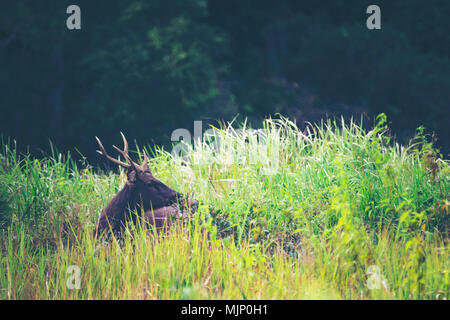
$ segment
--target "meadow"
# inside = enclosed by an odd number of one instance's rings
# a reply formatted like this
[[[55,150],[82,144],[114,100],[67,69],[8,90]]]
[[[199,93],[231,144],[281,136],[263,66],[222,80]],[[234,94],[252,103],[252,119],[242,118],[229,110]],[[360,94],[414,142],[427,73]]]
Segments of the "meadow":
[[[354,121],[328,121],[299,130],[296,124],[284,118],[266,120],[258,131],[250,129],[246,123],[223,126],[192,146],[186,145],[184,157],[178,157],[159,147],[144,148],[151,157],[150,164],[154,176],[179,192],[192,194],[199,203],[198,209],[185,224],[175,226],[165,234],[152,232],[143,223],[130,227],[123,240],[93,240],[92,232],[100,211],[123,185],[126,177],[123,170],[108,171],[89,165],[89,159],[74,161],[70,155],[58,153],[39,159],[18,153],[13,142],[2,141],[0,157],[0,299],[448,299],[450,294],[448,232],[450,170],[448,160],[444,160],[420,127],[409,145],[400,145],[390,136],[386,117],[381,114],[369,129]],[[79,272],[79,284],[73,276],[74,265]]]

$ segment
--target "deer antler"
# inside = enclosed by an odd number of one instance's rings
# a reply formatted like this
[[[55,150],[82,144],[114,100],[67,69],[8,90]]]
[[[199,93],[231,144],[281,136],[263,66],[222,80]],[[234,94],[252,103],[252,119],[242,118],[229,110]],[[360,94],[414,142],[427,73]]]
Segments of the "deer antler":
[[[122,154],[122,156],[131,164],[129,165],[135,169],[141,169],[139,165],[132,161],[128,153],[128,144],[126,139],[123,133],[121,131],[120,133],[122,137],[124,146],[124,150],[120,150],[119,148],[114,145],[113,146],[118,152]]]
[[[106,151],[98,137],[96,137],[96,139],[98,143],[101,150],[95,150],[100,154],[101,154],[107,158],[109,160],[126,168],[132,167],[136,170],[141,168],[141,167],[132,161],[128,154],[128,144],[126,139],[122,132],[120,132],[123,140],[124,146],[124,150],[119,149],[119,148],[114,145],[112,146],[130,163],[125,163],[108,155]]]

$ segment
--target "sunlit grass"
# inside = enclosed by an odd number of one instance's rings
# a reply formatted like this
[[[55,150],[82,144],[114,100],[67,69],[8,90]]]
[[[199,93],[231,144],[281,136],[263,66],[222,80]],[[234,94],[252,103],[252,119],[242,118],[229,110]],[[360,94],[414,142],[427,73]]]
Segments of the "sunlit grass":
[[[268,120],[258,132],[243,125],[213,130],[194,146],[186,146],[184,159],[156,147],[151,163],[153,174],[177,191],[193,194],[199,201],[199,208],[186,225],[174,227],[167,235],[156,235],[140,225],[119,242],[93,241],[92,231],[99,212],[124,183],[123,174],[100,173],[85,162],[76,163],[68,156],[59,155],[39,160],[19,155],[11,145],[4,142],[0,156],[0,298],[5,299],[444,299],[449,297],[449,256],[448,241],[449,167],[419,130],[416,139],[408,146],[397,145],[386,134],[386,120],[382,115],[373,129],[368,132],[354,123],[335,123],[330,121],[301,131],[289,119]],[[80,267],[80,289],[70,289],[67,284],[71,279],[70,265]]]

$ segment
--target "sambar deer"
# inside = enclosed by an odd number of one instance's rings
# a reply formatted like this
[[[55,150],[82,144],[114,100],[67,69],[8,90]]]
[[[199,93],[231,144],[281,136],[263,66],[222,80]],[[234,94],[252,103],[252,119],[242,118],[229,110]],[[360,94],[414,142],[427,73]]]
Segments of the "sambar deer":
[[[127,222],[135,222],[143,211],[146,222],[155,227],[158,232],[163,229],[165,229],[171,224],[172,220],[182,217],[191,207],[196,205],[195,201],[191,200],[180,193],[172,189],[154,177],[148,166],[148,158],[144,151],[144,161],[141,166],[132,161],[128,153],[128,144],[126,139],[121,131],[124,146],[123,150],[113,146],[124,158],[126,162],[123,162],[108,155],[106,151],[98,137],[96,139],[101,150],[96,151],[109,160],[127,169],[127,181],[125,185],[112,199],[109,203],[102,211],[97,222],[94,234],[96,238],[105,230],[109,230],[117,234],[122,232]]]

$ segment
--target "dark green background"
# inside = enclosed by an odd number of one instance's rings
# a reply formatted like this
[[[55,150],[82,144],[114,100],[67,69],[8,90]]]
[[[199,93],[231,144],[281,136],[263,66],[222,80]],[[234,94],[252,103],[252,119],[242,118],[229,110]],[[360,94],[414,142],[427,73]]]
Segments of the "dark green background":
[[[435,132],[445,157],[449,153],[450,58],[450,1],[397,0],[383,1],[242,1],[229,0],[215,1],[193,0],[135,1],[100,0],[78,1],[0,1],[0,133],[5,137],[16,139],[21,150],[28,148],[35,155],[49,150],[49,139],[62,151],[78,149],[92,162],[96,161],[94,135],[101,137],[106,147],[120,142],[119,130],[124,131],[128,138],[142,144],[170,145],[170,135],[175,128],[186,128],[193,132],[193,120],[204,120],[204,130],[207,123],[217,124],[214,119],[230,120],[238,114],[257,123],[260,118],[278,113],[297,119],[300,126],[306,121],[316,121],[325,115],[348,116],[364,113],[368,123],[372,123],[374,115],[385,111],[391,123],[392,132],[404,142],[412,137],[417,126],[424,125],[430,133]],[[75,3],[81,7],[82,30],[70,32],[66,27],[66,7]],[[374,3],[381,7],[382,29],[371,31],[366,28],[366,7]]]

